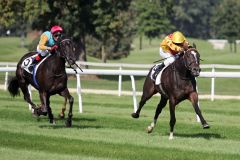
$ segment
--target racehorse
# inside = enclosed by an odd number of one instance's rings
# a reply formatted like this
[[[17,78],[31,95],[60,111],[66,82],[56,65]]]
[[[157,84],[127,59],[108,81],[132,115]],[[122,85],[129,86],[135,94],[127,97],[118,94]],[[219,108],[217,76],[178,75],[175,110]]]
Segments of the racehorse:
[[[72,123],[72,110],[74,99],[70,94],[67,85],[67,75],[65,69],[65,64],[66,62],[71,66],[75,64],[76,58],[74,50],[74,46],[72,40],[66,38],[57,43],[59,47],[54,51],[50,55],[46,61],[42,60],[39,65],[37,70],[34,68],[33,72],[35,75],[28,72],[22,66],[24,62],[29,62],[25,60],[32,59],[32,56],[36,55],[36,52],[31,52],[24,55],[20,60],[17,65],[16,76],[11,79],[8,86],[8,90],[13,97],[20,94],[19,88],[21,89],[24,95],[24,99],[29,103],[34,111],[34,115],[48,114],[49,122],[55,124],[55,122],[50,105],[50,96],[57,94],[65,98],[65,105],[68,98],[69,104],[69,108],[68,117],[65,123],[67,127],[71,127]],[[28,87],[30,83],[34,88],[38,90],[41,102],[43,107],[37,107],[31,100]],[[64,107],[61,114],[64,115]]]
[[[156,124],[158,117],[162,110],[166,105],[169,99],[170,121],[170,134],[169,139],[173,139],[173,133],[175,122],[176,124],[175,109],[176,105],[184,100],[188,99],[192,104],[196,113],[199,117],[202,125],[204,129],[208,128],[210,127],[203,117],[200,109],[198,103],[198,95],[196,87],[196,81],[195,77],[199,76],[201,70],[200,67],[200,55],[196,48],[195,44],[191,47],[185,48],[183,52],[179,53],[179,57],[175,60],[176,61],[164,69],[160,78],[161,83],[157,86],[150,76],[153,68],[151,68],[145,80],[143,88],[143,93],[136,113],[132,113],[132,118],[138,118],[141,110],[147,100],[149,100],[154,94],[159,93],[161,94],[161,100],[157,106],[154,118],[152,123],[147,128],[147,133],[151,133]]]

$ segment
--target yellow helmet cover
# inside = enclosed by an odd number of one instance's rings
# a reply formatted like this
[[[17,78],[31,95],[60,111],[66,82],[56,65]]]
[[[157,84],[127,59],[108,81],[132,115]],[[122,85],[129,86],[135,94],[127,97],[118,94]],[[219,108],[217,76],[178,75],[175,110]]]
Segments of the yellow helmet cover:
[[[173,43],[183,43],[185,41],[185,37],[184,36],[180,31],[177,31],[173,33],[172,39]]]

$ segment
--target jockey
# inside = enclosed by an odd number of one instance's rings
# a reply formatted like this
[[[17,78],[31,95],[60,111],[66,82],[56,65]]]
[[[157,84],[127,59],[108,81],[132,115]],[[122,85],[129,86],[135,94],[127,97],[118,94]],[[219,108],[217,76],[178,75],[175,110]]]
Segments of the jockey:
[[[155,78],[158,73],[159,73],[162,68],[171,64],[178,58],[178,54],[177,53],[181,52],[186,45],[188,46],[189,44],[185,37],[181,32],[177,31],[173,32],[175,33],[170,34],[164,38],[162,42],[160,43],[160,47],[159,52],[161,57],[165,59],[163,63],[159,63],[161,64],[155,69],[156,71],[154,75]]]
[[[49,51],[52,52],[58,48],[58,46],[56,44],[57,41],[60,40],[63,31],[62,27],[55,25],[57,26],[53,26],[50,31],[46,31],[41,35],[39,43],[37,47],[37,50],[38,54],[33,61],[32,66],[37,63],[46,56],[49,52]]]

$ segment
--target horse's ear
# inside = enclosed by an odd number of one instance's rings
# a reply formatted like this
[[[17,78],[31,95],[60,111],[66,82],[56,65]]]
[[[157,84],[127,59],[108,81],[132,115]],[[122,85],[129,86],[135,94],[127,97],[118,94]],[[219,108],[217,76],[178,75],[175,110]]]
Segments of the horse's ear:
[[[195,42],[194,44],[193,42],[193,48],[197,49],[196,46]]]

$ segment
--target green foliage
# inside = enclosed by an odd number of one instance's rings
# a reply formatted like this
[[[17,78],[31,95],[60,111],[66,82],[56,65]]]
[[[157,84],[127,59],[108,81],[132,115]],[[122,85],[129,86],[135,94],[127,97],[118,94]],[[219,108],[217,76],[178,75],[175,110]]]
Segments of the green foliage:
[[[239,0],[216,0],[206,1],[184,0],[145,0],[131,1],[121,0],[117,1],[109,0],[71,0],[67,1],[51,0],[41,0],[37,1],[27,0],[2,0],[0,3],[0,32],[5,34],[5,30],[10,29],[14,35],[20,35],[23,37],[31,28],[44,31],[49,30],[51,26],[57,24],[63,26],[64,30],[67,35],[72,37],[77,46],[78,54],[82,53],[82,60],[86,60],[86,54],[100,58],[104,61],[107,59],[117,59],[129,55],[133,38],[136,33],[140,36],[145,36],[151,40],[165,34],[177,29],[183,32],[187,37],[210,38],[226,38],[231,42],[239,38],[239,16]]]
[[[213,14],[214,8],[219,1],[219,0],[204,1],[188,0],[178,0],[174,5],[173,9],[174,11],[174,15],[172,21],[175,26],[187,36],[194,37],[205,38],[209,38],[210,36],[211,31],[210,24],[210,18]]]
[[[93,13],[96,18],[94,19],[93,23],[95,27],[95,32],[96,30],[94,37],[98,40],[100,41],[100,47],[97,51],[101,52],[96,54],[101,56],[104,62],[106,62],[106,59],[118,58],[122,56],[123,55],[128,55],[130,50],[130,46],[133,36],[133,30],[134,24],[130,23],[133,17],[129,9],[131,2],[132,1],[124,1],[126,0],[119,1],[103,0],[105,1],[99,0],[97,0],[95,4],[94,5]]]
[[[240,36],[240,11],[240,1],[236,0],[223,0],[222,3],[219,3],[214,12],[214,14],[212,18],[212,26],[214,34],[217,38],[225,38],[231,41],[238,39]]]
[[[158,37],[162,34],[164,34],[170,32],[175,27],[171,26],[169,17],[170,17],[172,10],[167,7],[171,4],[168,0],[160,1],[155,0],[151,1],[141,0],[140,1],[136,1],[134,5],[135,5],[137,13],[137,17],[136,22],[137,20],[137,28],[138,32],[141,36],[143,34],[146,36],[150,39]]]

